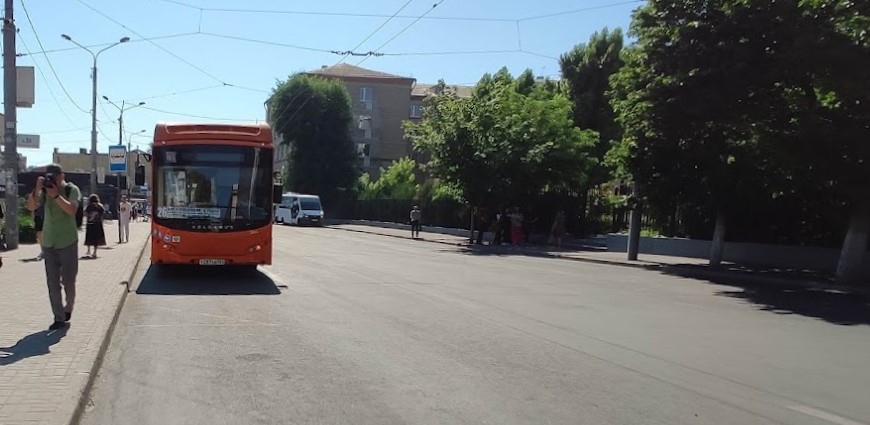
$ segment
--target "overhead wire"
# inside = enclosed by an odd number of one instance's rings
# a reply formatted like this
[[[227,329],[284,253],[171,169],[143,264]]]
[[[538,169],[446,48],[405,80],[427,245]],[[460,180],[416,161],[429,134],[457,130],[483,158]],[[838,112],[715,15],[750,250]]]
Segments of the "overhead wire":
[[[236,118],[223,118],[192,114],[170,111],[151,107],[147,106],[142,106],[141,108],[149,110],[166,114],[202,119],[209,119],[219,121],[240,121]],[[259,119],[249,120],[252,121],[260,121]]]
[[[198,35],[200,32],[187,32],[185,33],[172,34],[166,35],[132,39],[126,43],[133,43],[147,41],[167,39]],[[42,53],[47,54],[76,50],[80,47],[67,47],[65,48],[61,48],[46,50]],[[115,43],[101,43],[86,46],[88,48],[107,47]],[[26,56],[26,54],[18,54],[15,56]]]
[[[89,127],[77,127],[69,129],[63,130],[44,131],[40,131],[41,136],[42,135],[49,134],[57,134],[74,132],[89,129]]]
[[[553,17],[562,16],[584,12],[626,5],[646,2],[646,0],[631,0],[622,2],[600,5],[560,12],[518,19],[521,22],[544,19]]]
[[[71,103],[82,112],[89,113],[89,112],[77,104],[67,90],[57,73],[49,58],[45,53],[44,47],[39,37],[29,13],[24,0],[21,0],[21,5],[35,38],[46,61],[50,69],[57,80],[59,85]]]
[[[71,125],[77,125],[70,117],[65,110],[61,105],[51,86],[48,81],[49,80],[45,75],[42,69],[39,65],[34,58],[33,62],[36,69],[39,73],[47,88],[58,109]],[[20,40],[25,50],[29,53],[30,50],[22,36],[17,39]]]
[[[212,79],[221,83],[225,83],[225,81],[219,78],[189,61],[163,47],[152,40],[146,40],[166,53],[172,56],[193,68]],[[75,0],[79,3],[110,21],[131,32],[141,38],[146,39],[146,38],[131,28],[113,18],[82,0]]]
[[[444,2],[446,0],[440,0],[425,12],[406,26],[400,31],[392,37],[380,45],[378,48],[374,49],[375,53],[379,51],[384,47],[406,31],[418,22]],[[366,56],[355,65],[359,66],[372,56]]]
[[[335,53],[331,50],[309,47],[290,44],[261,40],[229,35],[207,32],[200,32],[201,35],[218,38],[228,39],[253,43],[283,47],[301,50],[325,53]]]
[[[208,86],[185,90],[169,93],[159,95],[155,95],[136,98],[141,101],[157,99],[169,97],[178,95],[191,93],[219,88],[227,86],[224,84],[217,84]],[[133,100],[127,99],[128,102]]]
[[[419,16],[409,15],[393,15],[369,13],[334,12],[312,11],[276,10],[264,9],[219,8],[201,7],[173,0],[157,0],[164,2],[204,12],[227,13],[271,14],[279,14],[309,16],[323,16],[346,17],[369,18],[386,18],[415,19]],[[430,20],[461,21],[494,22],[513,22],[517,19],[505,18],[464,17],[438,16],[436,17],[425,17],[421,19]]]
[[[379,26],[353,48],[348,52],[352,52],[356,50],[377,33],[393,19],[403,10],[414,1],[412,0],[407,0],[395,13],[388,18]],[[343,62],[351,54],[349,53],[343,56],[336,64],[337,65]]]

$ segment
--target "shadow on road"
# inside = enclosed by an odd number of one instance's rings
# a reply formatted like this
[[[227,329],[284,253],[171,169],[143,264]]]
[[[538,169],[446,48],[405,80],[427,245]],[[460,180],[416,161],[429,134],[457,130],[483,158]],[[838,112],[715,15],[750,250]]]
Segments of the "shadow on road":
[[[535,257],[552,258],[554,253],[587,252],[599,252],[603,250],[595,247],[588,247],[580,246],[560,249],[544,244],[528,244],[520,246],[506,245],[478,245],[464,245],[460,247],[447,249],[440,249],[439,252],[456,252],[469,255],[480,256],[520,256]]]
[[[268,276],[258,270],[238,270],[222,267],[200,267],[196,266],[176,267],[158,267],[151,265],[136,289],[136,294],[147,295],[279,295],[280,291],[275,282]]]
[[[778,314],[796,314],[820,319],[830,323],[841,325],[870,325],[870,300],[865,296],[829,290],[798,287],[768,286],[746,286],[740,290],[718,291],[717,295],[730,297],[744,300],[756,306],[760,309]]]
[[[758,268],[732,267],[729,271],[718,276],[698,274],[705,266],[695,265],[663,270],[664,273],[692,278],[716,285],[730,286],[730,289],[717,291],[717,295],[743,300],[761,310],[779,314],[796,314],[820,319],[830,323],[841,325],[870,325],[870,297],[857,292],[849,292],[848,287],[841,290],[830,289],[805,283],[811,281],[832,285],[833,283],[826,274],[812,271],[784,270],[769,268]],[[766,278],[776,279],[776,282],[764,282]],[[799,280],[794,284],[788,284],[789,279]]]
[[[0,366],[12,364],[27,358],[43,355],[50,353],[50,346],[58,343],[66,334],[68,328],[65,328],[53,331],[41,331],[33,333],[22,338],[14,345],[10,347],[0,347]]]
[[[716,292],[717,295],[743,300],[761,310],[779,314],[794,314],[821,319],[827,322],[840,325],[870,325],[870,297],[857,292],[826,289],[808,282],[820,282],[833,286],[833,282],[828,274],[812,271],[729,265],[726,269],[714,270],[705,265],[689,264],[675,264],[666,266],[652,265],[640,268],[665,274],[693,279],[703,283],[730,287]],[[460,248],[442,248],[438,252],[456,252],[476,256],[507,256],[552,257],[544,247],[483,246],[467,246]]]

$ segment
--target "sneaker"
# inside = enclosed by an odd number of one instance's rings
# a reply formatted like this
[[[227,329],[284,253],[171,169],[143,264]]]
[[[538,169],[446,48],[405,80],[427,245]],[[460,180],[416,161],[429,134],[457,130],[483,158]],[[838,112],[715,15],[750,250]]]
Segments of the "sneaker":
[[[49,328],[49,330],[57,330],[63,328],[67,326],[68,325],[64,322],[55,321]]]

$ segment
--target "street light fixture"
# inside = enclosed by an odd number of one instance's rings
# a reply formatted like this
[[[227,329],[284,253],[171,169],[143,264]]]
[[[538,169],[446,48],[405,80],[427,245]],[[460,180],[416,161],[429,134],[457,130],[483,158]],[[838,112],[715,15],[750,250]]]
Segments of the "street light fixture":
[[[130,42],[130,38],[125,36],[118,41],[102,49],[95,53],[88,48],[75,41],[68,34],[62,34],[61,37],[66,40],[71,42],[91,54],[93,58],[92,77],[93,82],[92,89],[92,105],[91,116],[92,120],[91,139],[91,162],[90,185],[90,193],[97,193],[97,139],[96,116],[97,90],[97,61],[99,54],[122,43]]]
[[[141,106],[145,105],[145,102],[140,102],[131,106],[127,105],[125,100],[122,100],[120,107],[106,96],[105,95],[101,97],[108,102],[117,109],[118,109],[120,113],[119,120],[119,145],[123,145],[123,114],[125,110],[129,110]]]
[[[141,134],[146,132],[145,128],[141,130],[133,133],[128,133],[128,150],[129,150],[132,144],[132,139],[133,137],[141,135]]]

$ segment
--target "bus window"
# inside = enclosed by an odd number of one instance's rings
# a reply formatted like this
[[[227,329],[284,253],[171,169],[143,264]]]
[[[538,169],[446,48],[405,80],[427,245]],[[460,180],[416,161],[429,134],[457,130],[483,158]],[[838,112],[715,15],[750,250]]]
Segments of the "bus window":
[[[167,147],[154,148],[163,151],[163,155],[155,155],[158,192],[162,194],[158,201],[156,223],[181,230],[239,230],[262,227],[270,221],[272,208],[270,204],[272,183],[267,164],[268,155],[260,155],[261,148],[238,146],[215,146],[204,149],[191,146]]]

